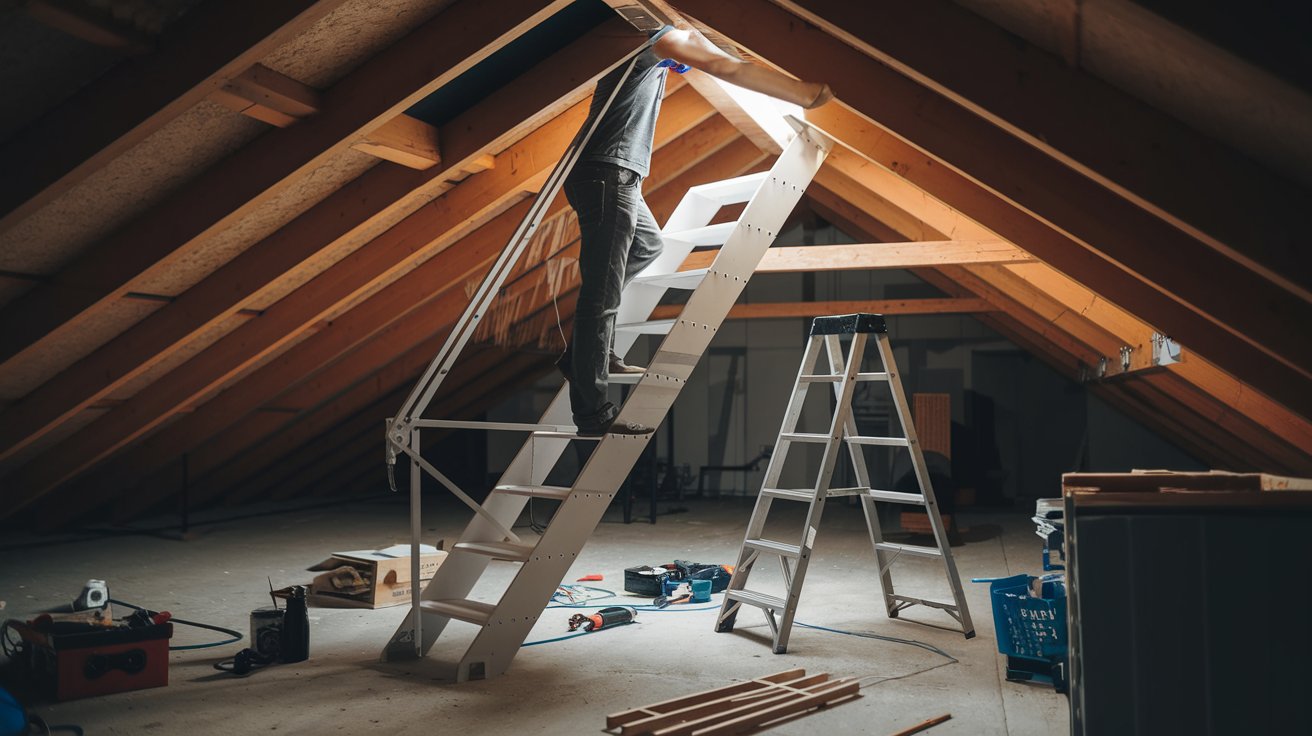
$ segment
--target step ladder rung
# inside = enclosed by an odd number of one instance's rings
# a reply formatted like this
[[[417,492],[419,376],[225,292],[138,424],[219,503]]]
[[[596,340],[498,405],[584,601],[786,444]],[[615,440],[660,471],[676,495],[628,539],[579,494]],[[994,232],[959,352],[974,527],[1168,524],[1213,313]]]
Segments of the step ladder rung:
[[[650,320],[638,322],[619,324],[615,326],[615,331],[620,331],[641,334],[652,334],[663,335],[669,333],[677,321],[676,319],[662,319],[660,320]]]
[[[784,599],[766,594],[747,590],[727,590],[726,598],[769,610],[782,612],[787,604]]]
[[[889,437],[861,436],[847,436],[843,439],[852,444],[867,445],[905,447],[910,447],[910,441],[904,437]]]
[[[776,498],[806,502],[812,501],[815,497],[815,491],[807,489],[783,489],[763,488],[761,492],[763,495]]]
[[[732,221],[677,231],[661,233],[662,239],[675,240],[695,246],[706,246],[723,245],[738,224],[736,221]]]
[[[535,546],[531,544],[527,544],[508,542],[478,542],[459,542],[453,545],[452,549],[491,557],[496,559],[521,562],[527,560],[533,553]]]
[[[903,608],[912,605],[921,605],[947,611],[957,611],[958,607],[954,604],[929,600],[897,594],[892,594],[890,598],[902,604],[899,608]]]
[[[862,495],[871,490],[867,487],[847,487],[845,488],[832,488],[827,491],[826,498],[853,496]]]
[[[496,609],[494,605],[477,601],[462,599],[436,600],[421,601],[419,608],[425,613],[444,616],[482,626],[486,624]]]
[[[937,547],[930,547],[883,542],[874,545],[877,550],[901,554],[931,558],[942,558],[942,553]]]
[[[916,493],[912,493],[870,489],[863,495],[865,495],[876,501],[907,504],[924,506],[927,502],[924,496]]]
[[[799,377],[801,383],[835,383],[840,382],[844,378],[844,374],[806,374]],[[889,381],[889,374],[884,372],[870,372],[868,373],[858,373],[854,379],[858,381]]]
[[[791,558],[795,558],[800,557],[801,547],[797,545],[788,544],[772,540],[760,539],[747,539],[744,546],[762,551],[769,552]]]
[[[494,491],[510,495],[515,495],[554,500],[565,500],[571,495],[572,489],[568,487],[549,486],[513,485],[500,485],[495,487]]]
[[[830,436],[826,434],[804,433],[783,433],[778,436],[782,440],[797,442],[822,443],[826,443],[830,441]]]
[[[682,289],[689,290],[694,289],[704,280],[709,268],[701,268],[666,274],[640,275],[634,278],[632,284],[673,289]]]

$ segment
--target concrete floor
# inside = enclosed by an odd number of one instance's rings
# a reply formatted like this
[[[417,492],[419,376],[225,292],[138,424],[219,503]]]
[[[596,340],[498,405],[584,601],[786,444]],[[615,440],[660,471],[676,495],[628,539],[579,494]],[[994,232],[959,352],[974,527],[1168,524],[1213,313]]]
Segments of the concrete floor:
[[[778,734],[889,734],[947,712],[953,719],[928,731],[932,735],[1069,734],[1067,700],[1046,685],[1005,682],[1002,659],[996,649],[985,585],[966,585],[978,636],[968,642],[958,633],[908,622],[913,619],[946,625],[947,616],[927,609],[910,609],[899,622],[884,615],[860,509],[833,502],[827,509],[797,618],[801,622],[922,641],[948,652],[958,663],[913,646],[796,627],[786,656],[770,654],[763,616],[755,609],[742,611],[735,634],[713,633],[714,610],[640,614],[639,624],[521,650],[508,675],[461,685],[442,684],[438,662],[380,665],[377,655],[405,612],[405,607],[376,610],[311,609],[311,658],[304,663],[271,667],[239,680],[210,667],[246,644],[172,654],[169,687],[35,707],[51,723],[78,723],[90,734],[366,733],[575,734],[600,732],[609,713],[792,668],[865,678],[861,697],[772,728]],[[22,618],[71,601],[88,578],[107,579],[112,597],[245,631],[250,610],[268,604],[266,575],[278,586],[309,581],[305,568],[337,550],[379,547],[407,540],[407,511],[400,497],[198,525],[189,542],[144,534],[55,542],[9,536],[0,543],[0,598],[5,618]],[[732,563],[750,512],[750,499],[684,501],[687,512],[659,517],[658,524],[620,524],[613,509],[581,554],[569,578],[601,572],[604,587],[621,592],[623,567],[678,559]],[[1024,509],[1008,513],[962,513],[966,544],[954,548],[963,579],[1038,571],[1041,544]],[[914,560],[894,566],[900,589],[928,597],[946,596],[940,565]],[[456,537],[468,514],[444,505],[426,516],[431,540]],[[561,635],[573,610],[545,611],[530,640]],[[451,645],[473,628],[454,622],[429,659],[456,652]],[[494,561],[487,582],[504,585],[516,565]],[[178,626],[173,644],[204,642],[209,633]]]

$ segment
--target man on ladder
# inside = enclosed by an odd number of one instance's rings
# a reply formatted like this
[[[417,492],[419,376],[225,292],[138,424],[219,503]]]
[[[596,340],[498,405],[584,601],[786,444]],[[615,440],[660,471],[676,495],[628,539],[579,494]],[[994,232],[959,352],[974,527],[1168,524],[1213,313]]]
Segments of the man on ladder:
[[[662,245],[659,228],[641,194],[642,179],[648,174],[656,121],[664,93],[666,68],[675,68],[680,74],[694,66],[724,81],[808,108],[818,107],[833,97],[828,85],[798,81],[773,70],[727,55],[696,30],[666,26],[651,34],[651,45],[628,67],[617,68],[599,81],[581,135],[592,125],[599,111],[606,110],[563,187],[568,200],[578,215],[581,237],[579,264],[581,279],[572,338],[556,364],[569,381],[573,418],[581,436],[652,433],[655,428],[632,423],[617,425],[618,408],[606,399],[610,373],[643,373],[646,369],[627,365],[613,351],[615,319],[623,288],[661,253]]]

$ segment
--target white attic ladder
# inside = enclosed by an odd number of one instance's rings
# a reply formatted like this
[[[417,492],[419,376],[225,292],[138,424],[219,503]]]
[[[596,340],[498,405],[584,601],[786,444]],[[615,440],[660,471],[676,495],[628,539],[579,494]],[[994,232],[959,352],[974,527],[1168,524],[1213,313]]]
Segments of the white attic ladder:
[[[413,552],[417,552],[420,527],[419,484],[421,470],[426,470],[469,504],[475,503],[418,454],[418,432],[425,428],[473,428],[529,432],[527,440],[420,595],[382,653],[385,661],[424,657],[452,619],[479,627],[456,669],[455,681],[489,678],[504,673],[652,436],[608,435],[602,438],[579,438],[572,423],[567,386],[563,386],[536,425],[407,419],[403,431],[389,431],[390,450],[410,456]],[[797,133],[769,171],[691,188],[663,228],[664,251],[623,293],[617,323],[615,352],[624,356],[640,334],[667,334],[621,409],[618,420],[658,427],[768,248],[834,144],[826,134],[800,121],[789,119]],[[571,440],[599,442],[571,487],[544,486],[545,479]],[[521,538],[510,529],[532,497],[563,501],[543,534],[537,539]],[[517,562],[521,567],[497,601],[472,600],[468,597],[493,559]],[[685,308],[676,320],[649,321],[650,314],[668,288],[692,289]],[[722,248],[709,269],[675,273],[694,247],[721,244]],[[708,225],[722,205],[748,203],[737,222]],[[418,554],[412,554],[412,579],[418,580]]]

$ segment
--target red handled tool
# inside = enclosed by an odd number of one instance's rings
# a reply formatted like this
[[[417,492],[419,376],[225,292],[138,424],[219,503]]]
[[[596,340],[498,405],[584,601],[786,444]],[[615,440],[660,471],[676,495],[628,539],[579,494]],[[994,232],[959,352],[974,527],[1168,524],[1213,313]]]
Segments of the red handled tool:
[[[591,615],[576,614],[569,619],[569,630],[574,631],[581,627],[586,633],[609,627],[632,623],[636,617],[636,608],[614,606],[601,609]]]

